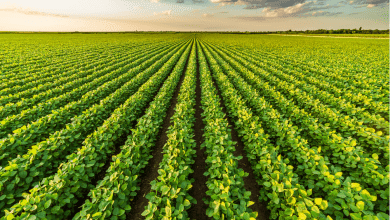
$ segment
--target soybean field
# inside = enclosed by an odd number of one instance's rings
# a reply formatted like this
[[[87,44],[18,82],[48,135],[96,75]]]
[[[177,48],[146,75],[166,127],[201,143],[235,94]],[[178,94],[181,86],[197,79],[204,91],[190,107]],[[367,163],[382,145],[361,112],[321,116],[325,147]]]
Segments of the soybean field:
[[[191,219],[263,220],[268,219],[342,219],[389,220],[389,41],[385,39],[345,39],[246,34],[191,33],[158,33],[43,34],[0,34],[0,220],[22,219],[73,220],[86,219],[162,219],[166,220]]]

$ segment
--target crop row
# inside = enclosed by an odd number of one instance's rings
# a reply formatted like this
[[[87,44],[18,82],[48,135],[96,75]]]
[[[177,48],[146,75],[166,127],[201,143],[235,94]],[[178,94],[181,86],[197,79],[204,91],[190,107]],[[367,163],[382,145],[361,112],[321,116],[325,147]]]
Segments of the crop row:
[[[114,56],[97,56],[93,54],[86,57],[78,58],[76,61],[79,63],[74,62],[67,65],[61,62],[61,68],[55,71],[44,69],[44,71],[52,72],[53,74],[48,75],[43,78],[38,79],[34,77],[34,81],[27,82],[21,82],[24,83],[20,86],[12,86],[8,88],[4,89],[0,91],[1,98],[0,99],[0,103],[3,105],[9,102],[14,102],[19,100],[23,98],[28,98],[34,95],[52,88],[55,88],[67,82],[72,79],[77,79],[78,74],[82,73],[80,77],[90,72],[86,70],[90,70],[102,64],[107,64],[109,60],[114,61],[118,58],[124,57],[128,54],[118,54]],[[12,79],[8,79],[8,83],[9,81]],[[119,52],[120,50],[116,51]]]
[[[103,76],[95,79],[90,83],[85,84],[73,91],[52,99],[34,108],[24,111],[20,114],[9,117],[2,121],[0,129],[4,135],[8,135],[8,137],[0,141],[1,151],[6,152],[10,155],[14,151],[14,156],[26,152],[25,149],[33,144],[43,140],[51,134],[61,129],[76,116],[83,113],[83,111],[89,108],[94,104],[98,103],[100,99],[106,97],[140,72],[148,68],[165,54],[160,51],[155,54],[153,52],[149,55],[137,57],[135,61],[128,64],[121,68],[115,69],[115,66],[108,69],[103,70]],[[162,49],[168,52],[170,47]],[[15,134],[9,135],[10,130]],[[128,62],[124,60],[122,66]]]
[[[40,218],[46,216],[47,219],[62,219],[70,216],[75,207],[74,206],[83,194],[82,191],[88,191],[95,187],[94,180],[99,172],[101,172],[110,154],[114,153],[115,149],[115,143],[129,134],[129,129],[137,118],[141,115],[143,111],[167,77],[182,54],[188,44],[182,46],[178,51],[174,51],[175,55],[165,62],[161,68],[153,67],[158,71],[148,81],[139,88],[137,92],[133,95],[123,104],[113,112],[109,118],[101,126],[85,139],[82,146],[74,153],[67,157],[68,162],[61,164],[56,174],[43,179],[40,184],[33,188],[25,199],[14,205],[6,213],[5,219],[12,215],[17,219],[30,218],[36,215]],[[68,207],[65,211],[62,207]]]
[[[56,62],[50,62],[50,66],[38,66],[35,70],[31,70],[32,67],[25,71],[20,71],[16,73],[11,73],[15,75],[12,78],[11,74],[2,74],[2,77],[5,77],[7,80],[0,85],[0,89],[4,92],[15,92],[22,91],[45,82],[52,77],[58,78],[61,73],[68,68],[72,67],[76,65],[85,65],[88,63],[84,62],[91,59],[101,57],[103,58],[109,54],[98,54],[104,50],[108,51],[117,50],[121,48],[102,48],[94,53],[90,53],[90,51],[84,51],[80,53],[75,53],[74,56],[70,57],[64,61],[65,60],[61,59]]]
[[[89,52],[93,51],[97,48],[87,48],[91,51],[84,51],[84,50],[74,53],[74,57],[69,55],[65,58],[67,58],[64,62],[63,58],[54,61],[53,59],[47,58],[46,65],[31,65],[31,61],[24,63],[19,61],[17,68],[12,68],[11,71],[3,71],[1,75],[0,74],[0,79],[7,79],[10,81],[22,80],[28,77],[31,77],[30,73],[31,74],[38,78],[45,73],[43,70],[48,71],[66,67],[78,62],[80,58],[79,56],[87,58],[90,58],[97,54],[89,54]],[[3,82],[1,86],[7,85],[9,83]],[[3,69],[7,68],[7,65],[2,65]],[[25,67],[25,69],[22,68]]]
[[[244,50],[229,50],[230,53],[241,54],[245,54],[244,56],[251,58],[251,60],[257,60],[261,59],[263,61],[256,63],[264,69],[278,74],[278,76],[281,76],[285,79],[290,81],[293,76],[304,81],[299,81],[295,80],[294,84],[301,84],[300,88],[305,91],[309,92],[317,98],[333,107],[346,112],[346,114],[361,117],[358,119],[363,119],[367,117],[366,121],[374,121],[378,120],[367,114],[365,111],[366,108],[372,115],[379,114],[387,119],[388,119],[387,109],[390,106],[382,101],[374,101],[379,98],[374,98],[376,95],[371,93],[374,90],[366,90],[370,93],[364,93],[361,89],[357,89],[353,87],[349,87],[348,83],[335,81],[334,79],[327,79],[316,72],[311,72],[306,69],[303,69],[297,66],[286,64],[275,59],[271,59],[261,54],[256,54],[244,52]],[[355,107],[354,105],[361,107],[359,108]],[[285,72],[286,74],[280,73]]]
[[[39,112],[41,114],[35,114],[35,118],[29,118],[32,122],[40,116],[47,114],[45,110],[51,110],[62,106],[66,103],[79,98],[85,93],[83,88],[88,88],[87,86],[93,81],[102,76],[118,68],[126,68],[127,63],[139,60],[141,62],[147,58],[160,53],[162,47],[152,48],[148,50],[142,47],[138,50],[136,50],[120,59],[114,61],[102,63],[98,66],[93,66],[88,70],[81,72],[69,77],[62,78],[70,83],[50,89],[38,94],[35,94],[31,99],[24,99],[16,103],[11,103],[0,107],[0,119],[2,120],[6,117],[17,118],[19,113],[36,105],[39,105],[34,108],[43,107],[44,110]],[[46,106],[40,106],[41,104],[45,105],[45,102],[51,103],[56,102],[54,107],[52,103],[50,109]],[[71,97],[71,100],[61,101],[64,97]],[[19,128],[25,124],[22,123],[18,123]],[[170,46],[169,44],[164,46]]]
[[[377,154],[369,154],[361,147],[356,145],[356,140],[345,139],[335,132],[330,130],[320,123],[317,123],[315,119],[309,116],[306,112],[301,110],[284,98],[281,94],[277,92],[271,87],[263,82],[251,72],[247,68],[244,74],[240,71],[242,76],[252,83],[250,84],[267,97],[273,97],[267,100],[272,102],[273,105],[278,107],[282,112],[289,116],[292,122],[293,122],[301,128],[301,135],[308,138],[310,144],[315,145],[320,145],[323,149],[323,153],[333,161],[333,164],[343,164],[342,171],[349,173],[354,180],[363,184],[366,183],[366,187],[371,187],[372,185],[375,187],[381,186],[382,190],[388,183],[388,178],[387,171],[385,171],[385,165],[379,165],[378,156]],[[238,70],[243,70],[246,68],[236,63]],[[346,154],[350,157],[346,159]]]
[[[266,102],[261,103],[259,100],[254,98],[259,96],[246,82],[234,76],[241,75],[233,70],[235,69],[228,65],[234,61],[225,58],[221,58],[214,52],[213,54],[225,72],[229,75],[235,86],[242,93],[246,99],[256,111],[260,118],[276,118],[273,120],[265,120],[264,122],[271,134],[270,135],[281,147],[284,153],[297,167],[296,172],[306,187],[313,189],[314,195],[321,196],[325,196],[329,203],[329,208],[326,209],[325,213],[337,216],[352,216],[356,217],[362,215],[362,210],[367,215],[373,215],[374,205],[371,201],[376,201],[377,195],[371,196],[370,193],[358,184],[351,182],[350,177],[344,178],[340,168],[332,166],[330,171],[326,164],[330,165],[328,158],[321,156],[321,148],[310,147],[304,139],[300,138],[299,133],[295,127],[282,117],[270,107],[267,114],[267,106]],[[366,209],[356,210],[352,208],[355,203],[358,204],[366,204]],[[386,211],[386,207],[383,206],[387,201],[378,202],[381,211]],[[244,75],[247,73],[242,65],[238,71]],[[388,190],[385,186],[383,193],[379,190],[381,194],[388,195]],[[281,130],[286,129],[286,137],[281,136]],[[276,123],[278,118],[284,122],[279,125]],[[363,161],[368,162],[371,158],[367,158]],[[253,79],[253,75],[246,77]],[[345,210],[344,213],[337,210]],[[371,180],[375,181],[376,177]],[[226,62],[222,63],[223,59]],[[323,193],[318,192],[323,190]]]
[[[124,219],[135,218],[158,219],[192,219],[195,210],[202,210],[211,219],[259,219],[268,213],[260,213],[263,205],[269,210],[269,219],[364,219],[389,220],[389,165],[388,106],[383,100],[381,66],[371,70],[354,64],[338,63],[329,56],[314,52],[306,57],[295,51],[280,53],[281,49],[259,45],[263,50],[248,47],[251,43],[243,41],[243,47],[237,46],[237,41],[221,36],[218,41],[200,33],[199,38],[178,33],[174,38],[151,36],[142,40],[124,35],[113,38],[95,36],[98,43],[89,42],[79,36],[69,36],[79,48],[73,48],[63,42],[56,48],[53,40],[35,51],[28,42],[20,41],[27,49],[28,56],[18,52],[16,47],[3,42],[7,49],[0,56],[10,55],[0,76],[10,76],[9,85],[19,84],[14,88],[6,87],[0,93],[0,130],[0,219]],[[359,90],[370,86],[360,83],[359,78],[379,91]],[[72,51],[80,60],[69,58]],[[202,188],[203,202],[197,201]],[[332,60],[319,62],[324,56]],[[236,132],[241,142],[235,142]],[[362,77],[366,73],[374,79]],[[350,73],[342,68],[350,68]],[[17,60],[21,66],[14,65]]]
[[[196,66],[196,46],[193,42],[190,52],[190,54],[183,81],[180,87],[174,114],[170,119],[172,125],[168,128],[167,135],[167,140],[162,152],[163,158],[159,165],[158,173],[158,177],[151,182],[151,192],[146,197],[149,201],[142,215],[148,219],[188,219],[188,214],[186,210],[190,208],[192,204],[197,202],[188,192],[192,187],[193,180],[189,179],[189,175],[194,172],[191,167],[194,162],[195,149],[196,145],[195,141],[193,128],[195,120],[195,95],[197,67]]]
[[[311,72],[317,72],[320,74],[331,76],[336,80],[340,77],[343,81],[347,80],[346,86],[353,84],[358,84],[359,88],[374,92],[371,87],[376,85],[378,89],[388,93],[388,88],[387,78],[385,73],[389,71],[386,62],[388,55],[386,41],[368,41],[364,39],[349,39],[348,42],[344,39],[303,38],[299,37],[288,38],[277,36],[270,36],[258,37],[254,35],[236,35],[233,37],[225,37],[209,34],[199,36],[214,44],[223,44],[225,48],[231,46],[237,47],[240,50],[246,50],[252,53],[259,53],[268,55],[282,61],[288,61],[300,67],[309,67]],[[387,97],[386,94],[383,98]]]
[[[198,44],[198,50],[199,70],[201,86],[201,106],[204,111],[202,115],[205,126],[204,135],[205,141],[201,147],[205,147],[207,156],[206,162],[207,166],[207,171],[204,175],[209,177],[206,183],[208,188],[206,202],[209,207],[206,212],[207,215],[216,219],[255,219],[259,213],[254,212],[249,208],[254,202],[249,200],[250,192],[245,190],[243,178],[249,174],[238,168],[238,162],[243,156],[234,157],[233,153],[235,150],[235,144],[232,140],[231,134],[228,122],[220,104],[221,101],[213,84],[209,68],[199,43]]]
[[[382,102],[376,102],[372,101],[372,97],[368,97],[360,94],[361,90],[350,89],[342,82],[339,87],[343,89],[341,90],[333,85],[337,85],[337,81],[331,80],[324,82],[318,74],[307,71],[299,71],[300,69],[294,66],[290,66],[283,64],[278,64],[278,60],[264,58],[262,54],[258,55],[253,55],[253,53],[244,52],[244,50],[227,50],[230,54],[241,55],[253,63],[257,60],[261,59],[262,62],[255,62],[258,66],[266,71],[271,72],[280,78],[295,85],[300,89],[309,93],[324,103],[345,113],[343,114],[354,116],[366,123],[374,123],[380,128],[388,128],[388,124],[385,119],[388,119],[387,109],[389,105]],[[346,98],[348,97],[357,97],[366,98],[359,101],[351,103]],[[332,94],[339,89],[340,92],[337,97]],[[360,105],[360,107],[356,107],[355,104]],[[369,113],[365,110],[368,109]],[[297,79],[303,79],[301,81]],[[317,83],[313,83],[314,80]]]
[[[72,69],[83,70],[83,68],[92,67],[94,62],[100,63],[107,59],[117,60],[124,57],[129,52],[121,53],[117,53],[126,50],[130,52],[137,50],[143,47],[147,48],[150,47],[154,47],[159,44],[162,44],[162,42],[158,42],[157,44],[139,43],[133,48],[127,45],[118,47],[104,47],[96,51],[90,52],[92,51],[83,52],[87,55],[79,54],[75,54],[71,58],[64,60],[66,61],[61,60],[55,65],[48,67],[42,68],[38,68],[36,73],[29,71],[23,74],[18,72],[15,78],[9,77],[6,75],[1,75],[1,77],[6,77],[7,80],[2,84],[0,86],[3,89],[0,91],[0,95],[7,95],[19,92],[36,87],[40,87],[44,83],[52,82],[55,80],[61,79],[61,76],[64,75],[64,72],[68,72]]]
[[[168,78],[142,117],[137,120],[137,124],[128,137],[125,144],[121,148],[121,152],[113,157],[104,179],[98,183],[97,187],[90,191],[88,195],[92,200],[86,200],[81,211],[75,215],[75,219],[88,218],[86,219],[115,217],[121,219],[125,217],[125,213],[131,210],[132,207],[127,202],[137,194],[137,190],[139,190],[140,174],[147,171],[143,170],[151,157],[150,154],[157,139],[170,103],[183,71],[189,51],[188,47]]]
[[[297,217],[301,217],[302,215],[317,216],[321,214],[318,208],[313,207],[313,214],[310,205],[312,205],[311,190],[306,190],[304,186],[300,185],[297,180],[297,175],[293,171],[293,167],[288,164],[289,160],[278,153],[279,147],[275,147],[271,145],[267,134],[265,134],[258,117],[253,117],[251,111],[224,74],[216,60],[211,56],[208,50],[204,50],[214,79],[220,89],[223,100],[231,117],[233,118],[236,130],[243,141],[247,152],[247,156],[251,163],[255,174],[258,178],[263,190],[260,193],[260,200],[269,201],[267,206],[271,211],[271,218],[275,218],[279,216],[287,219]],[[323,210],[327,208],[327,202],[319,198],[318,200]]]
[[[27,56],[27,60],[24,59],[16,61],[12,64],[8,65],[4,64],[1,66],[3,71],[0,77],[6,77],[11,80],[17,79],[21,79],[32,76],[28,74],[32,74],[36,77],[41,77],[39,76],[46,72],[42,72],[43,68],[45,71],[64,68],[63,64],[70,61],[74,63],[80,63],[80,57],[85,57],[104,56],[102,57],[112,56],[114,51],[128,49],[132,49],[146,44],[152,45],[155,41],[142,40],[140,41],[135,41],[124,44],[115,44],[111,43],[107,44],[83,45],[76,47],[73,45],[54,45],[49,49],[55,49],[62,48],[56,52],[51,52],[47,53],[41,44],[40,47],[42,54],[35,54],[32,56]],[[15,59],[14,54],[8,54],[7,58],[11,59]],[[30,50],[37,52],[35,47],[34,50]],[[23,51],[28,53],[28,49],[27,50]]]
[[[326,105],[322,104],[319,100],[313,99],[310,93],[307,93],[295,87],[295,85],[279,79],[271,72],[267,72],[260,68],[256,64],[246,61],[247,57],[243,57],[237,60],[235,68],[242,68],[242,63],[249,70],[253,71],[257,76],[261,82],[266,82],[273,86],[289,99],[290,99],[296,104],[319,119],[319,122],[324,123],[328,126],[341,134],[345,138],[355,138],[357,143],[362,146],[366,150],[372,153],[385,155],[382,161],[388,160],[388,144],[389,136],[385,136],[382,131],[375,132],[375,129],[363,125],[364,122],[340,113],[337,109],[331,109]],[[228,56],[234,57],[233,53]]]
[[[108,82],[98,90],[110,92],[116,91],[100,101],[101,97],[95,92],[90,95],[100,102],[95,104],[91,103],[91,107],[80,115],[74,117],[71,123],[66,124],[66,128],[52,133],[48,133],[49,137],[40,142],[30,148],[22,148],[23,151],[28,153],[7,162],[9,166],[5,166],[1,171],[1,178],[0,186],[3,186],[0,191],[8,196],[10,200],[21,198],[21,194],[35,185],[44,178],[53,173],[58,166],[65,160],[67,156],[77,149],[82,144],[85,137],[89,135],[107,119],[116,108],[125,102],[127,98],[135,93],[141,85],[151,77],[179,48],[177,48],[161,58],[164,53],[159,54],[161,59],[153,65],[146,63],[129,72],[122,77]],[[12,151],[8,150],[6,154],[20,154],[21,151],[16,150]],[[15,175],[20,172],[25,173],[22,182],[19,175]],[[140,73],[140,69],[145,69],[144,65],[148,67],[146,70]],[[47,123],[57,122],[53,119]],[[80,102],[85,101],[88,105],[88,100],[80,100]],[[57,123],[61,123],[61,117],[58,117],[59,121]],[[64,114],[69,112],[64,110]],[[35,135],[39,138],[39,134]],[[117,91],[118,86],[120,87]]]
[[[386,94],[386,91],[383,87],[383,81],[375,85],[378,77],[368,77],[366,76],[362,77],[361,75],[351,72],[343,70],[339,71],[325,66],[320,64],[309,64],[305,62],[298,60],[294,59],[287,59],[279,55],[262,51],[256,51],[254,54],[252,50],[250,53],[260,57],[266,61],[275,61],[279,63],[286,68],[291,67],[288,69],[295,69],[302,72],[309,73],[315,73],[318,78],[331,83],[333,86],[337,86],[342,89],[347,88],[353,91],[356,90],[371,95],[376,99],[384,98],[383,94],[376,96],[378,90]],[[244,52],[249,52],[248,48],[240,48],[239,51]],[[373,91],[371,86],[375,86],[377,90]]]

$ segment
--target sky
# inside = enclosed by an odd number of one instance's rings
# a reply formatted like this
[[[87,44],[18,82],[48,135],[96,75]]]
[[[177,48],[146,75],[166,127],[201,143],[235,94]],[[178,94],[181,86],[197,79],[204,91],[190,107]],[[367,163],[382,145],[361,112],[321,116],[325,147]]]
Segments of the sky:
[[[0,0],[0,31],[146,31],[255,31],[300,30],[353,28],[374,29],[389,29],[389,0],[60,0]]]

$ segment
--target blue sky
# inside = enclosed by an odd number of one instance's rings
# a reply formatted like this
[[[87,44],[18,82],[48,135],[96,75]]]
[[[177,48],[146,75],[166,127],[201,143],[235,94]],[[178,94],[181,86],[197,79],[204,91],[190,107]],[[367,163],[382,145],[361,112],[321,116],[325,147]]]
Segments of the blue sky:
[[[267,31],[292,29],[296,30],[317,29],[321,28],[330,29],[348,28],[381,29],[389,29],[389,7],[388,0],[269,0],[68,0],[64,1],[50,0],[0,0],[0,31],[132,31],[136,30],[143,31],[149,30],[198,31]]]

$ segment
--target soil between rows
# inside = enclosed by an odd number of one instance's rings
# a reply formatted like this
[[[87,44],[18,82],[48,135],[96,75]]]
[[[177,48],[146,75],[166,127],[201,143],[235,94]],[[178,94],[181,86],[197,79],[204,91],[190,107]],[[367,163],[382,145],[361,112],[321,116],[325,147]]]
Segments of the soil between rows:
[[[195,172],[190,175],[190,179],[193,178],[195,179],[192,189],[188,193],[197,200],[197,204],[192,204],[191,208],[188,210],[189,218],[194,220],[207,219],[211,219],[206,215],[206,211],[208,207],[208,205],[204,203],[203,198],[207,198],[206,192],[208,189],[206,184],[207,178],[204,174],[207,171],[206,166],[206,162],[205,148],[201,149],[200,146],[204,142],[203,131],[205,126],[201,116],[204,110],[200,107],[201,105],[201,99],[200,76],[199,65],[197,65],[196,91],[195,119],[194,130],[194,137],[196,144],[196,157],[194,158],[195,162],[192,166],[193,171]]]
[[[116,140],[114,144],[113,151],[110,155],[107,156],[105,164],[101,169],[99,173],[95,175],[91,181],[91,185],[96,186],[100,180],[103,180],[112,161],[112,156],[114,156],[120,153],[121,151],[121,147],[125,144],[127,140],[129,135],[131,134],[131,130],[130,129],[131,127],[132,128],[136,125],[137,121],[133,121],[135,122],[132,122],[130,127],[127,131],[128,132],[125,132]],[[79,199],[77,203],[72,207],[72,211],[70,216],[72,216],[72,217],[82,209],[82,205],[85,203],[86,199],[89,199],[88,193],[90,192],[90,189],[85,189],[84,191],[80,193],[81,195],[81,199]],[[152,101],[151,101],[142,109],[142,113],[139,115],[144,115],[146,111],[149,107]],[[154,94],[154,96],[158,94],[159,88]],[[138,91],[133,94],[133,95],[129,96],[129,98],[138,92]],[[160,86],[160,90],[161,88],[163,84],[161,84]]]
[[[114,143],[113,152],[109,155],[107,156],[106,161],[104,165],[101,169],[100,172],[95,175],[91,181],[91,185],[96,186],[100,180],[103,180],[112,161],[112,156],[119,154],[121,152],[121,148],[126,142],[131,132],[130,128],[133,128],[137,123],[137,121],[133,121],[127,132],[124,132]],[[85,203],[86,199],[89,199],[88,193],[90,192],[90,189],[85,189],[81,192],[80,193],[81,195],[77,202],[71,209],[71,214],[72,218],[79,212],[82,210],[82,205]],[[141,114],[139,115],[140,117],[146,113],[146,111],[149,107],[152,102],[153,101],[149,101],[143,108]],[[157,91],[155,91],[153,95],[156,96],[163,85],[163,83],[162,83]],[[132,97],[133,95],[137,93],[139,89],[143,85],[140,85],[136,92],[129,96],[128,98]],[[165,81],[169,76],[169,75],[165,77]],[[96,131],[97,129],[99,127],[96,127]],[[147,81],[143,83],[145,84]]]
[[[240,156],[244,157],[238,162],[238,168],[242,169],[249,174],[248,176],[243,178],[244,182],[244,186],[246,190],[251,192],[250,201],[256,202],[250,207],[254,212],[258,212],[258,216],[257,219],[262,220],[269,220],[269,212],[266,207],[267,205],[263,202],[259,202],[259,193],[261,188],[257,182],[252,168],[250,163],[247,157],[244,149],[244,145],[240,138],[239,138],[237,133],[232,122],[232,120],[229,114],[227,114],[226,108],[219,88],[216,83],[214,78],[212,77],[213,83],[217,91],[217,94],[221,100],[220,105],[222,109],[226,116],[225,117],[228,121],[231,131],[232,141],[237,142],[235,148],[236,149],[233,153],[234,156]]]
[[[131,220],[140,220],[145,218],[141,215],[145,208],[148,204],[149,200],[144,197],[151,191],[151,187],[150,183],[158,177],[158,173],[159,165],[163,158],[162,150],[164,146],[168,139],[167,134],[168,128],[172,125],[171,118],[175,112],[175,107],[178,101],[178,96],[182,83],[184,79],[188,63],[189,57],[187,60],[175,92],[171,100],[169,110],[168,108],[167,114],[163,122],[162,128],[159,134],[159,138],[156,143],[152,152],[152,157],[144,169],[144,172],[140,176],[141,183],[140,184],[140,189],[137,194],[130,203],[130,205],[132,208],[129,213],[126,214],[126,219]]]

